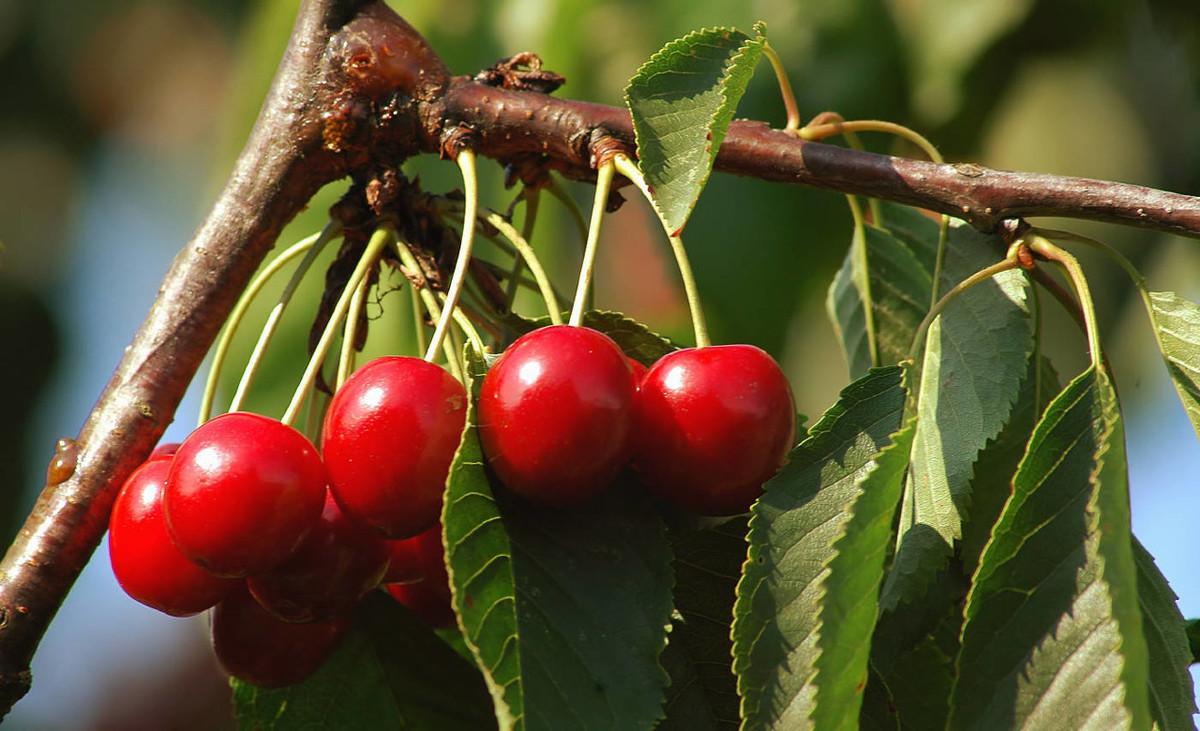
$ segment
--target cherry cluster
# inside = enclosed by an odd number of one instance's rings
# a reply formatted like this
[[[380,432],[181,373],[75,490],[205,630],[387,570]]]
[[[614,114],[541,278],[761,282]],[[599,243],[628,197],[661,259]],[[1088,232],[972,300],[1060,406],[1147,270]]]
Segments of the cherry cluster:
[[[279,421],[253,413],[232,412],[203,423],[182,444],[161,446],[127,481],[117,499],[110,521],[110,554],[115,575],[130,597],[169,614],[182,617],[212,608],[212,641],[219,661],[233,676],[263,687],[297,683],[320,666],[347,629],[347,615],[366,594],[381,586],[434,627],[454,624],[439,521],[445,485],[465,425],[468,397],[463,385],[437,364],[413,357],[391,356],[375,359],[351,375],[333,397],[324,416],[320,451],[299,431]],[[590,328],[562,325],[538,329],[515,340],[484,377],[479,398],[479,435],[491,469],[508,490],[527,501],[558,507],[580,504],[606,489],[630,463],[647,489],[676,508],[706,516],[743,513],[782,462],[795,434],[791,389],[777,364],[764,351],[743,344],[672,351],[648,369],[624,354],[610,337]]]
[[[110,558],[118,583],[136,600],[173,616],[185,616],[212,608],[212,641],[219,661],[233,676],[267,688],[297,683],[321,665],[347,629],[347,615],[367,593],[381,586],[431,624],[442,628],[453,623],[439,524],[442,491],[465,421],[467,397],[462,385],[437,365],[411,357],[387,357],[368,363],[343,384],[326,411],[321,454],[302,433],[279,421],[253,413],[235,412],[216,417],[197,428],[181,445],[162,445],[132,474],[118,495],[110,520]]]

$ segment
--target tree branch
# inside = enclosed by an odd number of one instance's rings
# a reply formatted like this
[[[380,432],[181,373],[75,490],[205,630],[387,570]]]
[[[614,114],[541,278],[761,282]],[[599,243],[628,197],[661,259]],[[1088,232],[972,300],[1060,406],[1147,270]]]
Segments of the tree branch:
[[[377,175],[391,175],[406,156],[464,144],[532,176],[550,167],[576,179],[593,179],[592,142],[608,137],[633,145],[628,113],[614,107],[554,98],[533,89],[551,90],[557,77],[546,71],[524,90],[506,89],[450,75],[441,61],[416,32],[378,0],[305,0],[267,100],[229,181],[202,226],[174,262],[155,303],[75,441],[64,440],[33,511],[0,565],[0,716],[29,689],[29,662],[52,617],[103,535],[116,491],[157,442],[231,307],[283,227],[323,184],[351,174],[370,195]],[[967,165],[941,166],[796,140],[759,122],[735,122],[718,155],[717,168],[735,174],[885,198],[959,216],[986,230],[1008,217],[1051,215],[1114,221],[1200,237],[1200,202],[1196,198],[1117,183],[1025,173],[1005,173]],[[488,77],[498,84],[520,76],[511,70]]]
[[[1200,198],[1117,182],[1034,173],[999,171],[968,163],[940,165],[924,161],[893,157],[800,140],[757,121],[734,121],[717,156],[716,169],[733,174],[891,200],[958,217],[987,232],[1007,218],[1050,216],[1097,220],[1171,232],[1190,237],[1200,237]],[[632,151],[633,132],[628,111],[616,107],[554,98],[535,92],[500,89],[458,76],[452,83],[444,102],[443,119],[473,128],[477,152],[504,161],[528,164],[532,155],[570,178],[593,180],[590,144],[597,129],[626,141]]]

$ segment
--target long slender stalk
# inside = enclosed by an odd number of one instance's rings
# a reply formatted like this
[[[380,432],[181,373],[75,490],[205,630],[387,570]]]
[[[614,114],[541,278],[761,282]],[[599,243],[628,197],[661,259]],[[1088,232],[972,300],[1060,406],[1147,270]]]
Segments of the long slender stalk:
[[[416,273],[421,271],[418,263],[409,246],[401,238],[395,237],[395,247],[403,265]],[[433,320],[441,320],[442,310],[438,303],[437,299],[427,287],[421,287],[418,294],[422,304]],[[453,345],[444,338],[442,345],[442,350],[447,362],[447,367],[455,378],[462,380],[463,375],[458,363],[460,355],[454,353]]]
[[[1083,311],[1090,355],[1093,366],[1099,370],[1103,365],[1103,355],[1099,339],[1099,329],[1093,300],[1083,271],[1077,260],[1068,252],[1056,246],[1041,235],[1033,234],[1028,237],[1028,245],[1031,250],[1045,259],[1056,262],[1064,269],[1071,281]]]
[[[231,412],[240,408],[246,392],[282,314],[302,279],[326,244],[340,232],[340,225],[331,221],[317,234],[310,236],[285,250],[261,271],[249,285],[235,306],[218,341],[205,385],[197,423],[202,424],[210,418],[221,371],[236,332],[251,305],[267,282],[271,280],[282,267],[301,254],[306,254],[287,283],[276,304],[269,315],[241,378],[230,406]]]
[[[769,43],[764,43],[763,51],[771,65],[778,82],[786,113],[786,124],[784,131],[790,134],[796,134],[800,127],[800,116],[794,93],[785,68],[778,54]]]
[[[537,189],[526,189],[523,194],[525,205],[525,215],[522,223],[521,238],[526,242],[531,240],[538,213],[540,193]],[[508,278],[508,282],[506,290],[506,295],[511,309],[519,284],[519,280],[526,260],[523,255],[514,259]]]
[[[452,318],[452,314],[460,296],[471,255],[476,225],[478,190],[474,152],[468,148],[459,152],[456,159],[464,180],[465,208],[462,230],[462,237],[455,267],[446,296],[447,305],[442,311],[424,356],[425,360],[432,362],[444,339]]]
[[[711,344],[698,290],[687,254],[680,236],[666,229],[664,225],[683,283],[693,325],[697,347],[706,347]],[[612,158],[616,168],[638,188],[649,202],[653,203],[653,197],[640,170],[626,155],[618,154]]]
[[[357,339],[358,325],[364,305],[369,285],[369,277],[364,277],[358,284],[352,296],[347,314],[339,358],[335,389],[340,389],[354,369],[356,356],[355,343]]]
[[[608,160],[599,167],[592,212],[576,291],[568,324],[580,327],[587,300],[587,296],[592,279],[599,236],[615,168],[612,162]]]
[[[484,220],[499,231],[511,244],[524,261],[534,277],[552,323],[556,325],[562,322],[559,302],[551,282],[532,247],[524,235],[520,233],[503,217],[493,211],[482,215]],[[514,279],[510,286],[517,281]]]
[[[372,236],[364,252],[330,315],[329,320],[318,342],[289,404],[281,420],[285,424],[292,424],[298,415],[307,395],[326,356],[333,339],[345,316],[355,291],[375,263],[383,249],[392,241],[392,235],[387,229],[379,229]]]
[[[1018,268],[1021,264],[1013,257],[1009,257],[986,267],[965,278],[947,292],[932,306],[915,331],[909,350],[910,358],[915,359],[919,352],[919,348],[926,331],[936,317],[956,298],[973,287],[1003,272]]]

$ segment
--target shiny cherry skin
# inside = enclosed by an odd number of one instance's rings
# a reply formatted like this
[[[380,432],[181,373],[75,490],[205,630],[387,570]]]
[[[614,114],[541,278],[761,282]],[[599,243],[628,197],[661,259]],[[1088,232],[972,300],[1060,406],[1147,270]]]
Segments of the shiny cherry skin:
[[[160,443],[151,453],[146,461],[162,458],[172,458],[178,450],[180,443],[174,442]]]
[[[765,352],[751,345],[726,345],[678,350],[663,357],[648,372],[637,395],[635,468],[648,488],[664,500],[680,509],[704,515],[729,515],[745,512],[762,491],[762,484],[777,472],[791,447],[795,433],[794,401],[788,381],[775,361]]]
[[[566,326],[545,327],[522,336],[511,345],[486,374],[479,397],[479,435],[490,464],[507,489],[534,502],[560,506],[580,503],[606,489],[629,460],[633,394],[632,376],[625,356],[610,338],[594,329]]]
[[[436,628],[447,628],[453,626],[455,622],[449,578],[445,564],[441,525],[440,524],[410,539],[392,542],[393,560],[411,567],[410,575],[416,575],[415,580],[386,584],[385,588],[394,599],[408,608],[429,625]]]
[[[640,388],[640,385],[649,369],[640,362],[628,356],[626,357],[630,370],[633,387],[635,392]]]
[[[285,622],[274,617],[258,604],[243,585],[239,587],[214,608],[211,621],[212,643],[218,662],[229,674],[247,683],[266,688],[282,687],[301,682],[318,669],[338,645],[349,625],[347,618],[339,617],[328,621],[302,624]]]
[[[236,580],[218,578],[200,568],[181,553],[169,536],[163,511],[162,497],[170,466],[170,457],[150,459],[131,474],[116,497],[109,523],[109,555],[114,575],[127,594],[138,602],[173,616],[188,616],[211,608],[236,586]]]
[[[345,515],[330,494],[326,500],[320,520],[296,552],[282,564],[267,572],[247,579],[247,587],[260,605],[278,618],[290,622],[314,622],[347,613],[369,592],[379,586],[389,565],[390,555],[388,543],[372,528]]]
[[[283,562],[295,551],[320,518],[326,491],[326,474],[317,451],[300,432],[273,419],[252,413],[236,412],[219,416],[197,428],[181,445],[172,462],[164,496],[167,524],[172,538],[183,554],[218,576],[239,577],[266,572]]]
[[[440,514],[445,483],[464,428],[468,399],[464,387],[441,367],[417,358],[395,356],[375,359],[353,374],[332,399],[325,419],[322,449],[335,497],[342,508],[353,517],[374,527],[390,538],[407,538],[432,527]]]

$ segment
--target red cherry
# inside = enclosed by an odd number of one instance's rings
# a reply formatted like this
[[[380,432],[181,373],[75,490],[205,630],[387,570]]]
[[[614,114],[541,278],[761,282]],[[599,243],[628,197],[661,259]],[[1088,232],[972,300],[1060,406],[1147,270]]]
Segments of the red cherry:
[[[412,538],[386,541],[390,558],[390,562],[386,573],[382,581],[383,584],[416,582],[424,578],[425,574],[420,562],[418,554],[414,549],[415,541],[424,533]],[[428,532],[440,532],[440,525],[431,528]]]
[[[630,368],[633,387],[635,391],[640,387],[641,383],[649,369],[640,362],[627,355],[626,359]]]
[[[417,579],[413,581],[386,584],[385,588],[394,599],[410,609],[429,625],[438,628],[446,628],[455,625],[455,617],[451,603],[451,594],[442,541],[442,528],[440,524],[411,539],[393,542],[393,558],[400,557],[400,562],[415,568]]]
[[[282,687],[300,682],[317,670],[336,647],[348,627],[348,620],[343,617],[324,622],[299,624],[280,621],[262,608],[242,585],[217,605],[212,616],[212,642],[218,661],[227,672],[245,682],[265,688]]]
[[[289,622],[312,622],[347,613],[370,591],[379,585],[387,569],[390,557],[388,544],[375,530],[349,517],[342,512],[333,498],[328,496],[319,522],[294,554],[282,564],[268,572],[247,579],[247,587],[258,602],[276,617]]]
[[[650,490],[678,508],[705,515],[728,515],[746,511],[761,492],[761,485],[781,467],[795,435],[794,402],[789,384],[777,363],[761,349],[748,345],[726,345],[676,351],[661,358],[644,377],[637,399],[635,467]]]
[[[145,605],[174,616],[187,616],[211,608],[236,586],[236,581],[215,577],[187,559],[175,545],[168,533],[162,505],[163,490],[170,467],[170,458],[152,458],[132,473],[117,496],[110,518],[109,553],[114,575],[129,596]]]
[[[155,459],[173,457],[178,450],[180,443],[174,442],[159,444],[151,453],[147,461]]]
[[[352,375],[332,399],[324,424],[323,453],[336,500],[347,513],[394,538],[411,537],[435,524],[440,514],[445,482],[465,424],[467,396],[463,386],[439,366],[414,357],[383,357],[372,361]]]
[[[183,554],[217,575],[237,577],[266,572],[290,557],[319,519],[325,496],[326,475],[317,452],[302,434],[278,421],[255,414],[238,412],[222,415],[197,428],[180,447],[172,462],[164,497],[167,524],[172,537]]]
[[[516,340],[486,374],[479,399],[480,442],[500,480],[513,492],[540,503],[563,505],[581,502],[608,487],[628,460],[633,398],[632,377],[625,356],[609,337],[590,328],[552,325],[529,333]]]

